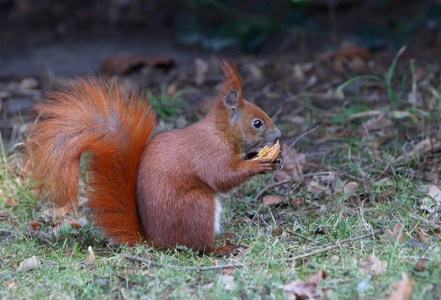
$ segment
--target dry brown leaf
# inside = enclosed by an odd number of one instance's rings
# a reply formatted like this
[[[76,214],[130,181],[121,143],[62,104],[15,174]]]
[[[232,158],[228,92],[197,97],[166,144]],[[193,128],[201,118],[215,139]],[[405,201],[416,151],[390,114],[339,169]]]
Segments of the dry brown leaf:
[[[343,190],[345,194],[351,195],[355,194],[357,189],[358,189],[359,185],[357,182],[349,182],[344,186]]]
[[[81,227],[81,225],[78,221],[71,219],[67,219],[69,220],[65,220],[64,223],[66,223],[70,225],[70,226],[75,228],[80,227]]]
[[[15,200],[11,197],[10,196],[7,200],[7,204],[10,206],[15,206],[17,204]]]
[[[418,239],[423,242],[426,241],[427,237],[426,239],[427,234],[425,230],[420,228],[416,228],[417,236],[418,234]]]
[[[401,224],[396,224],[393,229],[393,238],[396,240],[398,240],[398,244],[402,244],[404,241],[404,230]]]
[[[319,183],[315,181],[310,181],[307,186],[307,191],[310,193],[315,193],[324,191],[328,191],[329,189],[328,187]]]
[[[273,228],[272,235],[273,236],[281,236],[283,234],[284,230],[285,229],[281,226],[278,227],[274,229]]]
[[[37,221],[32,220],[28,222],[28,226],[32,227],[33,229],[37,229],[42,227],[42,224],[41,223]]]
[[[417,262],[414,268],[415,270],[415,271],[419,272],[423,272],[425,269],[425,264],[426,260],[422,258],[420,258]]]
[[[287,298],[291,300],[315,299],[319,299],[322,297],[326,298],[330,296],[330,290],[324,289],[319,289],[317,288],[322,279],[326,279],[327,275],[327,272],[323,270],[319,270],[318,272],[313,275],[305,281],[297,279],[285,285],[283,289],[287,294]]]
[[[433,150],[437,149],[441,147],[441,140],[440,140],[430,137],[425,139],[416,145],[413,150],[408,153],[408,156],[412,157],[413,156],[417,154],[422,154],[431,150]]]
[[[392,126],[394,124],[391,120],[387,118],[385,114],[382,114],[377,117],[372,118],[362,123],[362,127],[367,131],[371,131],[380,129]]]
[[[387,262],[379,259],[373,254],[370,254],[362,264],[360,268],[361,272],[365,275],[369,273],[379,274],[385,270],[387,266]]]
[[[428,181],[431,181],[437,183],[439,179],[439,177],[438,173],[432,172],[424,172],[423,175],[424,179]]]
[[[88,246],[88,251],[87,258],[90,264],[91,263],[95,260],[95,258],[94,253],[92,247],[90,246]]]
[[[385,232],[386,235],[393,238],[393,232],[389,229],[388,228]]]
[[[441,211],[441,191],[437,186],[433,185],[429,187],[429,190],[428,195],[422,200],[422,204],[420,208],[421,209],[423,209],[427,211],[431,214],[435,214],[439,211]]]
[[[50,215],[63,216],[67,214],[71,210],[71,206],[67,205],[65,206],[63,206],[51,209],[48,209],[44,212]]]
[[[222,274],[229,275],[230,275],[234,272],[235,268],[226,268],[222,270]]]
[[[263,197],[263,204],[266,206],[277,205],[275,204],[283,203],[284,201],[282,197],[272,195],[268,195]]]
[[[283,169],[276,171],[275,176],[276,181],[281,181],[301,178],[303,175],[303,170],[306,163],[306,155],[302,153],[298,153],[295,149],[291,148],[287,153],[289,146],[285,143],[282,148],[283,156],[284,154],[283,161]]]
[[[131,54],[129,55],[124,55],[109,57],[105,59],[101,62],[101,68],[103,72],[109,75],[117,75],[128,74],[133,72],[137,70],[141,67],[148,65],[155,67],[170,68],[174,67],[175,63],[173,59],[168,57],[162,56],[150,56],[135,54]]]
[[[400,281],[392,283],[392,287],[394,290],[391,294],[388,299],[391,300],[404,300],[411,299],[413,292],[413,281],[406,272],[402,271],[402,278]]]
[[[33,257],[26,259],[22,261],[17,269],[17,271],[20,271],[25,272],[30,270],[37,269],[41,268],[41,263],[35,256],[31,256]]]

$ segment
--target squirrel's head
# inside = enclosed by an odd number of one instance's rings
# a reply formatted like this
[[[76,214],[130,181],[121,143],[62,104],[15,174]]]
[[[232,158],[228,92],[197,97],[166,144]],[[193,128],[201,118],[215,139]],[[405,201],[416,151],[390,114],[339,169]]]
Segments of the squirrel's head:
[[[231,63],[224,61],[223,66],[225,77],[222,87],[219,104],[225,113],[223,121],[229,124],[222,124],[227,127],[229,135],[234,139],[234,144],[240,148],[241,155],[245,158],[250,158],[265,146],[273,145],[279,138],[281,133],[269,116],[255,105],[243,99],[240,78],[236,68]]]

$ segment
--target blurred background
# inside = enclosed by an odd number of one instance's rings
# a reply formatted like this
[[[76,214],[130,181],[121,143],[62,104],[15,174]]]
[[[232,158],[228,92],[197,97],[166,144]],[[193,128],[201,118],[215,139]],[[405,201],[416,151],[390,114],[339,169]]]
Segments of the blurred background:
[[[96,74],[106,77],[118,76],[128,88],[136,92],[149,90],[153,95],[164,93],[173,94],[178,91],[187,104],[200,104],[208,97],[216,97],[216,85],[222,78],[218,60],[222,57],[231,58],[238,66],[250,99],[274,113],[271,101],[279,101],[303,91],[313,89],[315,93],[325,94],[347,79],[359,74],[384,74],[388,69],[394,56],[403,45],[407,46],[402,58],[405,62],[417,58],[422,71],[429,69],[435,77],[439,75],[441,36],[441,1],[367,0],[270,0],[266,1],[184,0],[143,1],[139,0],[56,1],[50,0],[0,0],[0,129],[5,139],[17,139],[21,122],[19,114],[44,96],[45,91],[64,84],[64,80],[76,76]],[[299,106],[291,101],[282,105],[300,114]],[[410,64],[397,65],[397,71],[408,69]],[[325,108],[330,104],[319,102],[318,108]],[[198,110],[204,110],[203,104]]]
[[[140,0],[55,1],[51,0],[0,0],[0,41],[1,61],[0,76],[23,75],[36,75],[41,67],[49,67],[56,73],[80,73],[98,70],[100,61],[108,56],[123,53],[152,54],[166,54],[178,62],[185,61],[200,53],[216,53],[223,55],[246,53],[261,55],[288,53],[301,60],[315,52],[339,48],[341,44],[350,42],[373,51],[388,49],[397,49],[406,44],[417,47],[418,51],[441,46],[441,1],[365,0],[269,0],[265,1],[185,0],[144,1]]]

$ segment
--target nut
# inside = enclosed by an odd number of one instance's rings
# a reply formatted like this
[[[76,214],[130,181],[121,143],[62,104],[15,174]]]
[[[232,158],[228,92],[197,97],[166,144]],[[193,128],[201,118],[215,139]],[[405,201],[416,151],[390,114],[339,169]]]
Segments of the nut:
[[[259,151],[257,155],[251,160],[258,160],[271,159],[271,163],[272,162],[279,156],[280,151],[280,147],[279,140],[277,140],[277,141],[274,145],[270,146],[266,146]]]

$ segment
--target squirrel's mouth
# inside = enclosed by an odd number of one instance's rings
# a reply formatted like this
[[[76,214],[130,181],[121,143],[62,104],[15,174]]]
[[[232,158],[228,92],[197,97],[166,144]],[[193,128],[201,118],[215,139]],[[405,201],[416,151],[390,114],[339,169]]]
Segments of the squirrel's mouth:
[[[252,159],[258,155],[259,151],[265,147],[271,147],[275,144],[276,144],[279,139],[280,138],[276,138],[273,142],[268,143],[263,146],[259,147],[260,148],[256,150],[254,149],[250,152],[246,154],[245,159],[248,160]]]

